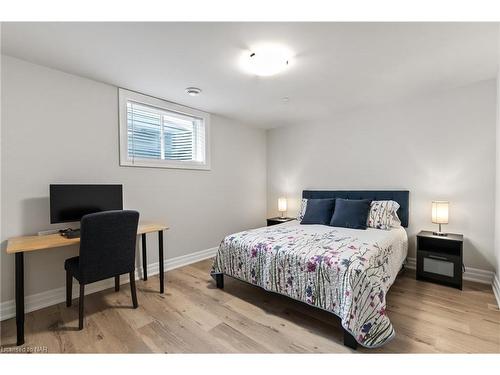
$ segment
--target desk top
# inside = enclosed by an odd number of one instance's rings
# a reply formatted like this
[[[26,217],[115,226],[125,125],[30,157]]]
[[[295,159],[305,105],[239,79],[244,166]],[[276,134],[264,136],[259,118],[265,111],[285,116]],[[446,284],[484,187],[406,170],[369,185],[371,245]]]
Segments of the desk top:
[[[57,233],[55,234],[40,236],[36,235],[32,236],[26,236],[10,238],[7,244],[6,252],[10,254],[12,253],[32,251],[54,248],[68,246],[80,243],[80,238],[73,238],[69,239],[64,237]],[[156,232],[169,229],[167,225],[156,223],[140,223],[137,232],[138,235],[147,233]]]

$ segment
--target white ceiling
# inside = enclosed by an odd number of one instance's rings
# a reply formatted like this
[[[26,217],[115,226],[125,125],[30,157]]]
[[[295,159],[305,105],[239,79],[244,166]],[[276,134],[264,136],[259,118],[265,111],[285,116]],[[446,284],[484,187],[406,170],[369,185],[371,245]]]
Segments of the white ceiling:
[[[328,120],[331,114],[396,100],[402,97],[422,95],[496,77],[498,23],[473,23],[2,23],[2,53],[86,77],[148,94],[239,120],[247,124],[266,128]],[[242,52],[258,42],[280,42],[291,48],[296,55],[290,68],[277,76],[260,78],[243,73],[238,63]],[[183,90],[189,86],[199,87],[204,91],[200,97],[189,97]],[[282,97],[290,97],[288,104],[283,102]]]

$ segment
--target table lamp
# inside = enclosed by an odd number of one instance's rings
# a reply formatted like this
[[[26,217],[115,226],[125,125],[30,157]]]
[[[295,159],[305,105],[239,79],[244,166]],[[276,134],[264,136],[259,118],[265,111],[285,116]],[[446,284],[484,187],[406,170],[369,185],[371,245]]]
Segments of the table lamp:
[[[278,199],[278,210],[281,214],[281,218],[282,218],[286,217],[284,215],[287,210],[287,199],[283,197],[282,197]]]
[[[448,224],[449,218],[449,201],[432,201],[432,222],[439,225],[439,229],[438,232],[433,232],[434,235],[442,236],[446,236],[448,234],[441,231],[441,224]]]

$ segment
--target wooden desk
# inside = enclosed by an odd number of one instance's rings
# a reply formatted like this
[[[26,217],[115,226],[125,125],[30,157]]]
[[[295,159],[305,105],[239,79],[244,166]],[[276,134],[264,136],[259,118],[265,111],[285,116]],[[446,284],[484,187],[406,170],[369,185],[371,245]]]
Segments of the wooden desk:
[[[16,311],[17,345],[24,345],[24,318],[25,314],[24,303],[24,253],[28,252],[51,249],[79,244],[80,238],[67,239],[59,234],[42,236],[28,236],[16,237],[8,239],[6,251],[9,254],[15,254],[15,291]],[[142,236],[142,251],[143,273],[143,279],[147,281],[146,233],[158,232],[159,246],[159,265],[160,287],[160,293],[164,293],[163,231],[170,228],[166,225],[155,223],[144,223],[139,224],[137,234]]]

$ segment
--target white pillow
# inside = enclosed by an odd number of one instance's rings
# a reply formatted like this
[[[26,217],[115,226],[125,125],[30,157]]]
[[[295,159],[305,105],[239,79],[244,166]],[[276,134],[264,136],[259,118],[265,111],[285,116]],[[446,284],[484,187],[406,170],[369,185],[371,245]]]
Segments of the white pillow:
[[[396,228],[401,226],[401,221],[397,215],[397,211],[400,206],[397,202],[390,200],[386,200],[384,201],[372,201],[371,203],[367,226],[378,229],[388,230],[392,228]]]
[[[301,222],[305,214],[307,205],[307,199],[302,199],[301,204],[300,210],[299,211],[297,215],[297,219],[300,223]]]

